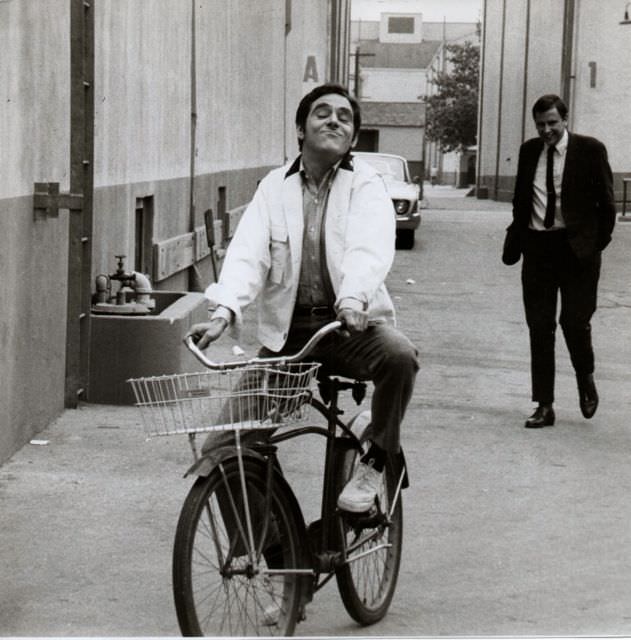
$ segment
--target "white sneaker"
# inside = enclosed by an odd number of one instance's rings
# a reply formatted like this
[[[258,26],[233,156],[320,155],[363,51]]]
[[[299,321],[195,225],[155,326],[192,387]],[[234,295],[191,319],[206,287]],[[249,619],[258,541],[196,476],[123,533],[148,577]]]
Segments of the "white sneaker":
[[[353,475],[342,491],[337,500],[337,505],[341,510],[357,513],[361,513],[369,510],[372,506],[378,493],[382,478],[381,472],[376,471],[372,465],[367,464],[360,462],[356,467]]]

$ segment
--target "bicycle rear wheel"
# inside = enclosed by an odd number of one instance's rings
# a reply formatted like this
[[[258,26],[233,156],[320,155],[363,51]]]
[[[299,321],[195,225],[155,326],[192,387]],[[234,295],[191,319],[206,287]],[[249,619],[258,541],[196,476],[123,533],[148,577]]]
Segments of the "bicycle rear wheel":
[[[178,620],[183,636],[208,636],[291,635],[298,620],[304,576],[296,573],[283,573],[283,569],[304,568],[300,535],[305,526],[290,490],[282,480],[273,482],[268,526],[264,526],[265,466],[252,460],[244,460],[247,495],[251,513],[254,549],[249,544],[245,505],[239,475],[238,460],[234,458],[219,464],[208,477],[200,477],[193,485],[184,503],[177,526],[173,555],[173,589]]]
[[[384,617],[390,605],[396,587],[402,550],[403,513],[401,491],[396,489],[399,483],[400,470],[389,455],[382,477],[383,481],[378,495],[380,514],[361,515],[340,513],[338,520],[337,539],[341,549],[346,549],[347,562],[336,571],[337,584],[346,610],[355,621],[363,625],[373,624]],[[347,448],[339,453],[337,485],[339,494],[350,477],[355,466],[359,461],[359,456],[355,450]]]

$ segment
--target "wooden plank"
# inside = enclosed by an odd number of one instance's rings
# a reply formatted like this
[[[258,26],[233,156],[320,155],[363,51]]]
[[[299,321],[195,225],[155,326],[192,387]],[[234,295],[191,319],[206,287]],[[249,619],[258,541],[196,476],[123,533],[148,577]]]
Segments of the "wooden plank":
[[[197,226],[194,231],[169,238],[153,244],[154,260],[153,282],[159,282],[187,268],[209,256],[211,251],[208,245],[205,226]],[[227,234],[223,235],[223,225],[221,220],[213,220],[216,244],[214,249],[217,256],[223,256],[224,249],[221,245],[226,245],[233,235],[247,205],[243,205],[232,209],[226,212],[228,223]],[[220,238],[224,239],[223,243],[218,242]]]
[[[206,234],[205,226],[197,226],[194,231],[169,238],[153,244],[154,266],[153,280],[157,282],[165,279],[185,269],[202,260],[210,255]],[[221,233],[221,227],[217,228],[215,223],[215,233]]]
[[[209,255],[210,255],[210,249],[208,246],[208,242],[205,227],[201,226],[196,228],[194,234],[195,238],[194,247],[194,258],[195,262],[198,262]]]
[[[154,281],[161,281],[178,272],[192,265],[194,260],[194,237],[192,233],[185,233],[154,244],[154,272],[153,277]]]

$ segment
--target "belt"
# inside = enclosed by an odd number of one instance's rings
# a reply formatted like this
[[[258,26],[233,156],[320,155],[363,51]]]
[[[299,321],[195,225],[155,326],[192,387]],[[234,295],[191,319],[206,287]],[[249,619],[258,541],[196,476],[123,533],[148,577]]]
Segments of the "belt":
[[[329,306],[314,306],[312,307],[296,306],[294,312],[294,316],[301,317],[335,317],[335,312],[333,308]]]

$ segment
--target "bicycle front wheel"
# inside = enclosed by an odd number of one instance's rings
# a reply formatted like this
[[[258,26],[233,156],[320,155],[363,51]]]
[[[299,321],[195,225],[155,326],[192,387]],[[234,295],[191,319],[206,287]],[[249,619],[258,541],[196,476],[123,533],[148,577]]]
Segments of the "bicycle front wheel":
[[[338,587],[346,610],[355,621],[363,625],[373,624],[384,617],[390,605],[396,587],[402,550],[403,513],[401,491],[399,487],[400,470],[390,455],[382,476],[382,483],[378,494],[379,512],[365,515],[339,513],[338,534],[339,548],[345,550],[346,561],[336,572]],[[339,493],[350,477],[355,466],[359,461],[359,456],[355,450],[347,449],[339,453],[337,488]]]
[[[183,636],[231,636],[272,635],[287,636],[293,633],[299,615],[304,574],[294,570],[305,566],[302,557],[300,530],[304,531],[304,523],[287,486],[274,481],[267,509],[265,505],[266,486],[264,465],[248,460],[244,461],[246,489],[251,524],[248,528],[246,503],[239,473],[238,460],[234,458],[219,464],[208,477],[200,477],[193,485],[184,503],[177,526],[173,556],[173,589],[178,620]]]

